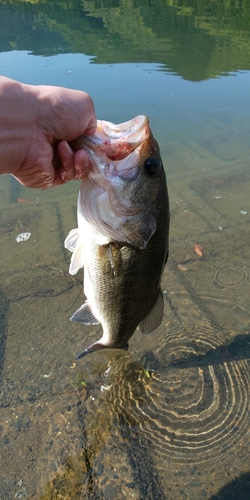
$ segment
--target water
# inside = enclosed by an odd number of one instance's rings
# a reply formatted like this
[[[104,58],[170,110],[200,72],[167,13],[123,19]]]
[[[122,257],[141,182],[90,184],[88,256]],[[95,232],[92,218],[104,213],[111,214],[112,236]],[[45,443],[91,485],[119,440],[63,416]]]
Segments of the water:
[[[63,248],[64,238],[76,224],[77,182],[45,192],[24,188],[7,175],[0,178],[0,244],[1,266],[0,289],[0,370],[1,374],[0,417],[1,446],[0,469],[1,499],[18,498],[166,499],[170,500],[231,499],[249,499],[249,319],[250,258],[249,241],[250,201],[249,153],[250,13],[248,2],[176,1],[117,1],[0,2],[0,74],[29,83],[59,85],[86,90],[94,99],[98,118],[120,122],[142,113],[148,115],[155,136],[159,142],[168,180],[171,210],[170,255],[163,279],[165,310],[163,324],[152,334],[144,336],[138,331],[131,337],[129,353],[97,352],[75,365],[74,356],[100,336],[100,327],[84,327],[69,322],[69,318],[82,302],[82,272],[72,278],[68,273],[70,255]],[[22,232],[31,232],[29,240],[18,244],[15,237]],[[202,257],[195,252],[195,245],[202,245]]]

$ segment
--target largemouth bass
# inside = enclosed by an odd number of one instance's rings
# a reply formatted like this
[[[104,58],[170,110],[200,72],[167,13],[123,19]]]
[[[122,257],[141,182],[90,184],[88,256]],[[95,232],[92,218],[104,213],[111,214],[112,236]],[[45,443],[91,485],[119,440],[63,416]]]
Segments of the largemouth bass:
[[[148,118],[144,116],[139,116],[129,121],[118,125],[98,120],[96,134],[91,137],[82,137],[71,143],[71,147],[75,150],[83,148],[88,152],[92,165],[87,178],[83,180],[79,191],[77,211],[78,228],[71,230],[65,241],[65,247],[73,252],[69,272],[73,275],[84,266],[84,293],[87,299],[70,319],[85,324],[102,324],[103,332],[102,338],[89,346],[75,358],[80,358],[91,352],[105,348],[127,349],[129,340],[139,325],[142,332],[150,332],[156,329],[162,321],[164,304],[160,284],[163,271],[168,255],[169,221],[169,205],[166,179],[158,145],[150,130]]]

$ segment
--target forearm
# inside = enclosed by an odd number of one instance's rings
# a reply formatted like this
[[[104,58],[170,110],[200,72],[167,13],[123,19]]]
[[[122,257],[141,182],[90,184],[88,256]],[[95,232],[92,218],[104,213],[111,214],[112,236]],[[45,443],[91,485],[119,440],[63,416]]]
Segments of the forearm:
[[[0,173],[15,173],[21,166],[25,160],[30,144],[35,143],[35,139],[37,134],[37,126],[38,104],[36,96],[35,88],[9,79],[4,77],[0,77]]]

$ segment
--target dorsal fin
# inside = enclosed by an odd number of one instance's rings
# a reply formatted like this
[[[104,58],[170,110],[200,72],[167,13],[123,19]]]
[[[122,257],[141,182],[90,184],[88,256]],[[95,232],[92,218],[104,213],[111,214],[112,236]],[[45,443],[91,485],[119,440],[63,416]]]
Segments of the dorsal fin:
[[[164,308],[164,304],[163,297],[161,289],[160,288],[155,302],[148,315],[140,322],[139,326],[142,333],[149,333],[153,331],[160,325],[162,321]]]

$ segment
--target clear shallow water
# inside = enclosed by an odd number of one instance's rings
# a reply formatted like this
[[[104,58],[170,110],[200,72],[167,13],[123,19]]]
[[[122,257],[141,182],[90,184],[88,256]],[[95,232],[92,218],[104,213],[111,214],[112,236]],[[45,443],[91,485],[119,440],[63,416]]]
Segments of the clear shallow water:
[[[152,335],[144,336],[138,331],[131,338],[129,353],[99,352],[74,365],[74,356],[101,334],[98,327],[83,327],[69,322],[69,318],[82,302],[82,273],[73,278],[68,275],[69,256],[63,248],[64,238],[76,222],[77,182],[44,193],[26,189],[7,176],[0,178],[0,231],[1,275],[0,279],[1,391],[0,423],[1,427],[0,480],[2,487],[1,498],[118,498],[187,500],[249,498],[249,284],[250,261],[249,238],[249,128],[249,11],[246,1],[230,6],[225,1],[216,7],[214,2],[178,2],[130,3],[112,2],[31,3],[27,2],[1,3],[0,73],[29,83],[60,85],[87,90],[94,98],[98,117],[119,123],[140,113],[147,114],[160,147],[167,174],[171,208],[170,257],[163,278],[165,312],[163,324]],[[22,244],[16,243],[15,236],[24,230],[31,232],[31,238]],[[193,251],[196,244],[202,245],[204,254],[201,258]]]

